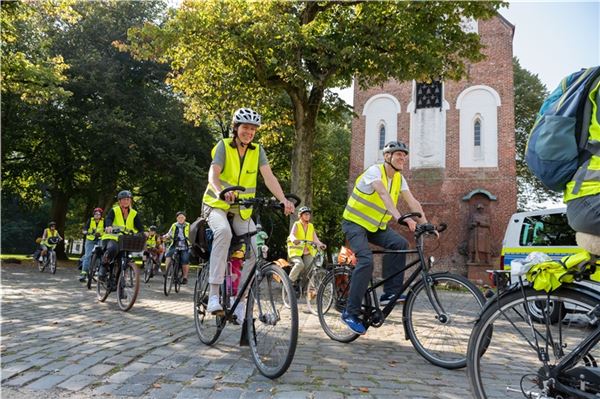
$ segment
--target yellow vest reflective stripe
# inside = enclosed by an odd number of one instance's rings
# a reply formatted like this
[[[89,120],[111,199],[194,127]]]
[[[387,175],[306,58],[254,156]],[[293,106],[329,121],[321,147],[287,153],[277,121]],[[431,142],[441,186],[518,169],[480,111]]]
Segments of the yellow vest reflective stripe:
[[[112,226],[113,229],[119,228],[128,232],[138,233],[138,231],[134,225],[134,220],[137,213],[134,209],[130,209],[128,215],[127,219],[125,222],[120,206],[113,207],[114,216],[115,215]],[[107,239],[118,241],[118,237],[122,233],[116,234],[110,234],[105,232],[102,237],[103,241]]]
[[[237,148],[231,146],[233,138],[228,138],[223,140],[226,156],[225,163],[220,175],[220,179],[224,188],[235,186],[242,186],[247,190],[243,192],[239,192],[239,199],[249,199],[255,197],[259,164],[260,146],[256,143],[254,149],[247,148],[242,164]],[[231,207],[228,203],[218,198],[217,195],[209,184],[206,189],[203,199],[203,203],[209,206],[226,210]],[[252,207],[241,207],[240,212],[241,219],[248,219],[252,213]],[[213,147],[211,154],[213,158],[218,144]]]
[[[178,237],[176,235],[176,228],[177,223],[173,223],[169,231],[169,234],[172,240],[172,246],[176,242]],[[189,247],[190,244],[189,239],[189,235],[190,223],[186,222],[184,229],[184,235],[186,242],[186,243]]]
[[[96,233],[104,233],[104,220],[102,217],[96,225],[96,219],[92,217],[90,223],[88,230],[89,235],[86,235],[86,239],[92,241],[96,240],[95,232]]]
[[[585,162],[579,167],[572,180],[567,184],[563,199],[565,203],[573,199],[600,193],[600,115],[598,111],[597,96],[600,86],[600,82],[598,82],[588,97],[592,105],[592,113],[589,127],[588,148],[593,154],[589,160]]]
[[[362,193],[358,188],[358,183],[365,173],[363,172],[357,179],[353,190],[343,214],[343,218],[359,225],[371,232],[375,232],[379,229],[384,230],[387,228],[387,224],[391,218],[391,214],[387,210],[383,201],[376,191],[371,194]],[[396,204],[399,197],[402,175],[398,172],[394,173],[392,180],[391,187],[388,187],[388,179],[385,170],[384,164],[379,165],[381,172],[383,185],[390,194],[394,204]]]
[[[45,231],[46,239],[45,239],[40,243],[43,245],[54,248],[57,245],[55,244],[49,244],[47,240],[49,238],[56,237],[58,236],[58,232],[55,228],[54,233],[50,228],[46,228]]]
[[[316,254],[316,250],[313,246],[306,243],[301,243],[296,245],[288,239],[287,243],[288,251],[288,257],[303,256],[305,248],[308,248],[310,255],[314,256]],[[312,223],[308,223],[308,226],[306,232],[301,221],[295,222],[296,228],[296,233],[295,235],[298,240],[314,241],[314,226]]]

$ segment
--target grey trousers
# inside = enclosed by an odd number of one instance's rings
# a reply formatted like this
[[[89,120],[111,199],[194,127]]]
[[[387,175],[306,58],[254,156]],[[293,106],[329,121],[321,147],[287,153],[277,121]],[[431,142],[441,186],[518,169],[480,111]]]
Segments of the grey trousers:
[[[367,290],[373,271],[373,255],[368,243],[372,243],[386,249],[408,249],[408,242],[400,234],[389,228],[385,230],[378,230],[372,233],[356,223],[345,220],[342,223],[342,229],[349,243],[351,250],[355,253],[357,260],[357,264],[352,274],[350,290],[346,312],[352,315],[359,315],[362,301]],[[385,254],[383,260],[383,277],[385,278],[391,275],[405,266],[405,254]],[[392,279],[384,284],[384,292],[392,294],[399,292],[402,286],[405,273],[401,273]]]
[[[569,224],[576,232],[582,232],[595,235],[600,236],[600,194],[596,194],[574,199],[567,202],[567,216]]]
[[[255,224],[251,217],[246,220],[242,219],[238,212],[226,211],[222,209],[209,207],[205,205],[203,211],[207,218],[208,223],[213,232],[213,239],[209,263],[210,261],[209,284],[223,284],[232,236],[234,231],[236,235],[240,235],[256,231]],[[240,283],[243,284],[247,277],[248,273],[255,263],[257,250],[256,235],[251,236],[251,248],[246,248],[245,262]],[[233,216],[233,233],[230,226],[227,215],[230,212]]]

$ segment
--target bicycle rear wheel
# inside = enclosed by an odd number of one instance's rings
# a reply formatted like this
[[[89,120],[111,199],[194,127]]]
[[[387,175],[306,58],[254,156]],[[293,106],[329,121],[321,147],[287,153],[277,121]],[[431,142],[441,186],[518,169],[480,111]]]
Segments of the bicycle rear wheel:
[[[101,260],[101,256],[97,255],[99,254],[94,253],[91,258],[91,259],[87,276],[87,288],[91,290],[92,281],[95,281],[96,277],[96,274],[99,268]]]
[[[345,310],[350,287],[351,269],[344,267],[337,267],[326,274],[319,288],[317,296],[317,310],[320,324],[326,334],[332,339],[340,342],[347,343],[354,341],[360,336],[354,332],[341,320],[341,314]]]
[[[467,369],[471,390],[476,398],[573,397],[572,393],[568,394],[556,386],[546,375],[546,369],[540,357],[547,356],[549,371],[571,352],[590,334],[599,334],[598,307],[600,302],[597,295],[593,296],[567,287],[562,287],[549,294],[527,287],[525,291],[526,299],[520,289],[502,296],[487,307],[474,328],[469,342],[468,361]],[[583,383],[586,387],[587,397],[600,394],[600,384],[591,382],[585,367],[593,367],[598,374],[598,362],[600,358],[600,347],[597,340],[588,352],[581,353],[577,363],[557,376],[559,382],[578,391]],[[552,323],[553,308],[549,306],[545,318],[541,322],[529,317],[524,308],[535,302],[539,304],[552,301],[558,305],[561,313],[561,322]],[[546,354],[541,356],[535,341]],[[549,387],[546,393],[542,388],[545,384]],[[596,315],[591,312],[595,307]]]
[[[252,284],[250,294],[249,294],[246,314],[251,316],[247,323],[247,335],[253,359],[261,374],[272,379],[279,377],[288,369],[294,357],[298,336],[298,312],[296,298],[289,278],[285,272],[277,265],[271,263],[263,266],[260,274]],[[286,307],[283,301],[282,289],[288,294],[290,308]]]
[[[56,254],[54,251],[49,251],[49,261],[48,261],[51,273],[54,274],[56,273],[57,266],[56,261],[57,263]]]
[[[211,345],[216,342],[220,335],[225,322],[224,318],[220,316],[216,316],[207,311],[209,292],[209,265],[205,264],[200,271],[196,280],[194,292],[194,318],[196,331],[201,342],[207,345]]]
[[[409,293],[403,311],[406,332],[417,352],[430,362],[435,365],[449,369],[453,369],[465,367],[468,342],[471,331],[485,302],[485,298],[477,287],[464,277],[447,273],[435,273],[430,275],[431,281],[430,285],[433,298],[430,299],[423,279],[416,283]],[[432,299],[441,309],[441,314],[438,313],[432,303]]]
[[[97,297],[98,301],[103,302],[107,299],[112,289],[110,289],[113,279],[113,275],[111,270],[107,270],[107,275],[104,282],[98,278],[96,288]]]
[[[168,268],[167,267],[166,273],[164,279],[164,292],[165,296],[168,296],[171,291],[173,284],[175,270],[174,272],[174,266],[173,261],[171,261]]]
[[[173,282],[175,291],[177,294],[180,290],[181,285],[183,278],[183,271],[182,266],[178,258],[176,265],[174,280]]]
[[[119,308],[124,311],[128,311],[134,304],[138,295],[140,283],[140,274],[139,270],[133,262],[129,263],[126,263],[124,270],[122,270],[118,279],[117,290],[117,297]]]
[[[305,294],[307,306],[308,310],[314,315],[318,317],[317,297],[319,287],[324,278],[325,278],[326,272],[324,269],[315,267],[309,274]]]

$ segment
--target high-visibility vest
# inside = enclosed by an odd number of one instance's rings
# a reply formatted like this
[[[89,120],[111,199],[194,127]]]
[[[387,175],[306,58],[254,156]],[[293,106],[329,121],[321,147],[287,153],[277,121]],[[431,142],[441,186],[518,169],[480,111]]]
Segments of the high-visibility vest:
[[[156,248],[157,240],[157,234],[152,235],[154,236],[148,235],[148,236],[146,240],[146,247],[149,248]]]
[[[173,246],[177,240],[178,238],[176,235],[177,223],[173,223],[169,231],[169,234],[172,240],[173,240],[171,246]],[[189,235],[190,223],[186,222],[185,225],[184,230],[184,234],[186,245],[189,246],[190,244],[189,239]]]
[[[573,178],[567,185],[564,193],[563,200],[565,203],[574,199],[586,196],[600,194],[600,114],[598,111],[597,97],[600,86],[600,82],[598,82],[595,87],[590,93],[588,97],[592,105],[592,113],[589,130],[588,144],[592,150],[593,154],[588,161],[584,162],[578,169]]]
[[[122,212],[120,206],[114,206],[113,211],[115,216],[113,221],[112,229],[119,228],[123,231],[131,232],[136,233],[138,232],[134,225],[134,219],[138,212],[130,208],[127,218],[127,220],[124,220]],[[102,237],[103,241],[107,239],[118,241],[118,236],[123,233],[115,234],[110,234],[105,232]]]
[[[254,150],[248,147],[242,163],[236,146],[231,146],[233,138],[228,138],[223,140],[226,156],[226,160],[220,175],[220,179],[224,188],[235,186],[243,186],[246,190],[238,193],[238,198],[243,199],[250,199],[255,197],[259,163],[260,145],[256,144]],[[230,204],[220,199],[209,184],[206,189],[203,199],[203,203],[214,208],[218,208],[226,210],[230,209]],[[252,211],[252,207],[240,206],[240,216],[245,220],[251,217]],[[213,147],[211,154],[213,158],[218,144]]]
[[[95,218],[92,217],[90,223],[88,230],[88,234],[86,235],[86,239],[92,241],[96,240],[96,238],[95,234],[98,233],[104,233],[104,220],[102,217],[97,224]]]
[[[316,248],[308,244],[303,242],[297,245],[295,244],[288,238],[287,245],[289,258],[294,257],[302,256],[306,248],[308,248],[310,255],[314,256],[316,253]],[[305,232],[303,225],[301,221],[295,222],[296,228],[296,233],[295,235],[298,240],[314,241],[314,227],[312,223],[309,223]]]
[[[46,246],[54,248],[57,245],[55,244],[49,244],[47,240],[49,238],[56,237],[58,236],[58,232],[55,228],[53,232],[50,228],[46,228],[45,230],[45,234],[46,238],[45,239],[41,241],[41,244]]]
[[[363,227],[370,232],[374,232],[379,229],[384,230],[387,228],[387,224],[392,216],[387,210],[385,205],[379,194],[375,191],[370,194],[363,193],[358,188],[358,183],[365,173],[363,172],[357,179],[352,193],[348,201],[342,217]],[[392,180],[391,187],[388,187],[388,181],[384,164],[379,165],[381,172],[383,185],[390,194],[394,204],[397,204],[401,187],[402,176],[399,172],[395,172]]]

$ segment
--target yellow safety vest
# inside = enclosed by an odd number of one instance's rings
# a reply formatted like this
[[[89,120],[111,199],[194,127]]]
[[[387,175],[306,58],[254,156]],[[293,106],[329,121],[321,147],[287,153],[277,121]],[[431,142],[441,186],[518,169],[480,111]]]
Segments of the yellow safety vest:
[[[90,223],[88,231],[88,235],[86,235],[86,239],[92,241],[96,240],[95,232],[96,233],[104,233],[104,220],[102,217],[97,224],[95,218],[92,217]]]
[[[597,103],[596,98],[600,86],[599,82],[590,93],[588,97],[592,104],[592,114],[589,129],[588,145],[591,147],[593,154],[589,160],[585,162],[579,167],[572,180],[567,184],[563,199],[565,203],[573,199],[593,195],[600,194],[600,123]]]
[[[294,257],[303,256],[305,248],[308,248],[310,255],[314,256],[316,254],[316,250],[313,246],[306,243],[302,243],[295,245],[288,237],[287,245],[289,258]],[[296,239],[301,240],[314,241],[314,225],[309,222],[306,232],[301,221],[295,222],[296,228]]]
[[[58,236],[58,232],[56,228],[53,233],[50,228],[46,228],[45,231],[46,239],[42,240],[41,243],[41,244],[46,246],[48,247],[52,247],[52,248],[56,247],[56,244],[49,244],[47,240],[49,238],[56,237]]]
[[[365,173],[363,172],[357,179],[352,193],[348,201],[342,217],[363,227],[370,232],[374,232],[379,229],[384,230],[387,228],[387,224],[392,216],[387,210],[385,205],[382,199],[376,191],[371,194],[362,193],[358,188],[358,183]],[[391,187],[388,187],[388,181],[384,164],[379,165],[382,176],[382,182],[390,194],[394,204],[396,204],[400,193],[402,177],[399,172],[395,172],[392,181]]]
[[[152,236],[148,235],[146,242],[146,247],[149,248],[156,248],[157,240],[157,234],[156,234]]]
[[[138,231],[134,225],[134,220],[137,213],[134,209],[130,209],[128,215],[127,220],[125,221],[120,207],[118,205],[112,209],[115,215],[112,226],[113,229],[118,228],[125,231],[130,232],[137,233]],[[103,241],[107,239],[118,241],[118,236],[123,233],[115,234],[110,234],[105,232],[102,237]]]
[[[246,190],[243,192],[239,192],[238,198],[243,199],[250,199],[255,197],[259,163],[260,145],[256,144],[254,149],[248,148],[247,149],[242,163],[236,146],[231,147],[232,138],[223,139],[226,154],[226,158],[220,178],[224,188],[235,186],[243,186]],[[229,203],[219,199],[209,183],[203,197],[203,203],[211,207],[227,210],[231,207]],[[246,207],[240,206],[240,215],[244,220],[250,218],[252,211],[252,207]],[[212,150],[211,154],[213,158],[217,147],[217,144]]]
[[[173,223],[169,231],[169,234],[172,240],[172,245],[176,242],[177,238],[175,235],[177,226],[176,228],[177,223]],[[185,224],[184,231],[184,236],[186,241],[186,245],[190,245],[189,239],[189,235],[190,223],[186,222]]]

